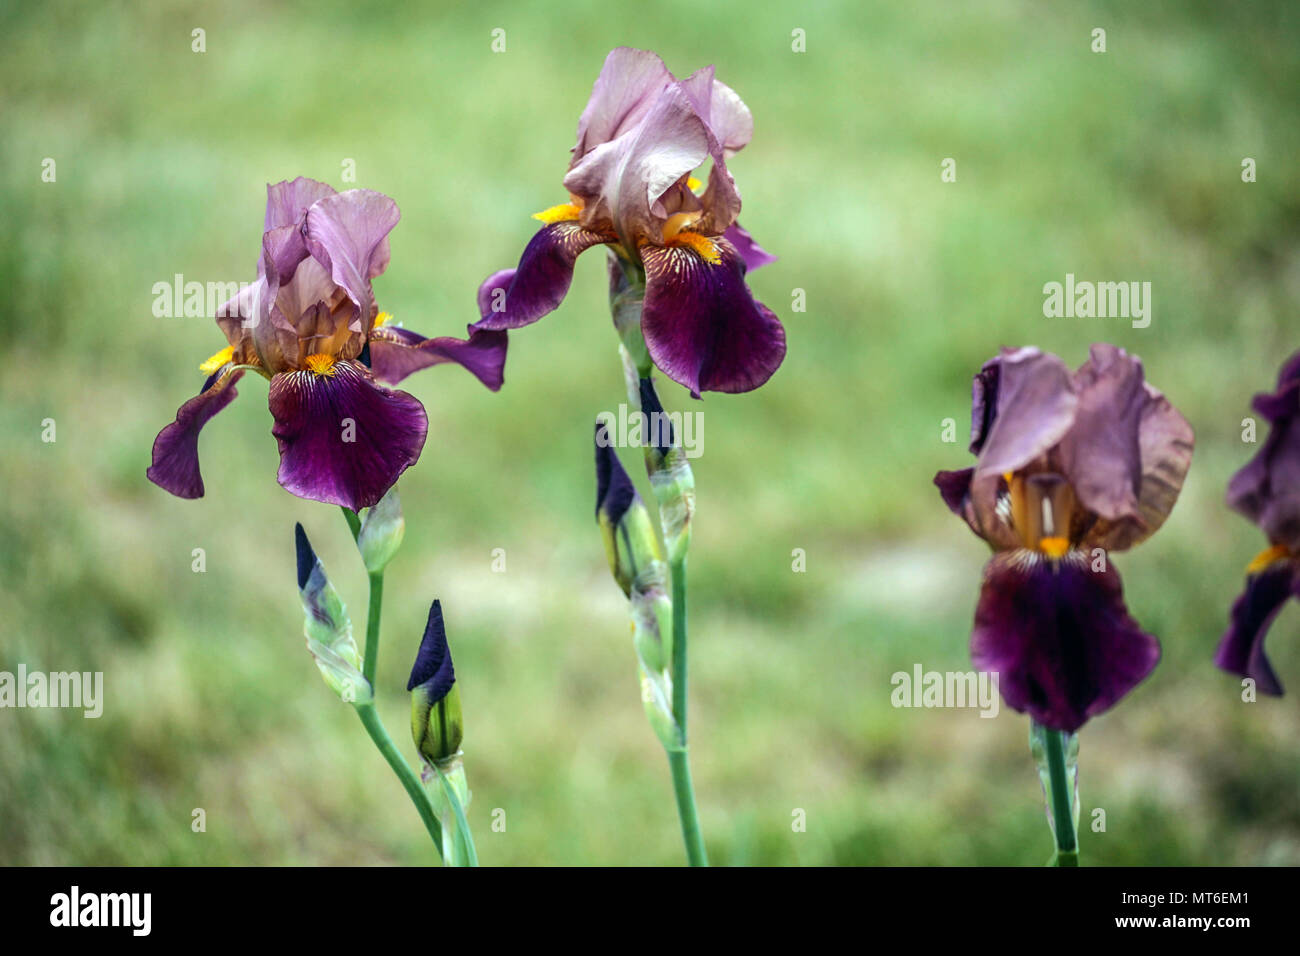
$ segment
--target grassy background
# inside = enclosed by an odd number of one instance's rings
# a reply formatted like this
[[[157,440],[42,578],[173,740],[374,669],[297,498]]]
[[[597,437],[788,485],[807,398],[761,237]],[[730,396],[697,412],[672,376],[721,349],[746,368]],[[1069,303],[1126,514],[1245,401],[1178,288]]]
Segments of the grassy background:
[[[759,5],[480,2],[442,15],[332,2],[295,6],[246,1],[200,7],[184,3],[6,5],[0,17],[0,81],[3,85],[0,418],[0,669],[103,670],[107,701],[99,721],[66,711],[0,710],[0,863],[425,863],[431,855],[415,812],[347,709],[329,696],[304,650],[293,576],[292,522],[302,520],[355,614],[365,607],[364,581],[339,513],[280,491],[262,381],[253,375],[201,439],[207,498],[180,502],[144,480],[152,437],[202,381],[195,365],[225,343],[209,320],[151,316],[155,281],[252,279],[266,183],[305,174],[339,186],[343,160],[355,159],[358,184],[392,194],[402,210],[380,304],[424,334],[460,334],[484,274],[513,263],[536,225],[527,215],[556,202],[577,117],[608,48],[624,43],[656,49],[679,75],[711,62],[755,112],[755,139],[731,166],[746,200],[742,221],[781,261],[752,275],[752,286],[786,321],[790,356],[767,387],[746,396],[708,395],[691,579],[693,760],[707,842],[715,863],[1041,864],[1051,848],[1022,715],[891,708],[889,675],[899,669],[967,670],[970,620],[986,548],[944,509],[929,481],[935,469],[964,466],[970,374],[1001,345],[1035,343],[1077,364],[1103,338],[1131,349],[1198,430],[1198,451],[1181,501],[1162,533],[1119,561],[1132,613],[1163,640],[1165,658],[1151,679],[1081,736],[1084,861],[1115,864],[1300,863],[1300,738],[1294,697],[1249,704],[1209,660],[1259,533],[1221,506],[1226,479],[1255,450],[1239,437],[1249,400],[1297,345],[1300,48],[1295,4],[1079,5],[1051,12],[1035,2]],[[665,762],[640,709],[621,595],[609,580],[592,515],[591,420],[623,399],[599,253],[584,257],[562,309],[512,338],[505,390],[493,396],[455,368],[422,373],[408,382],[432,419],[423,459],[402,482],[408,542],[388,575],[380,709],[406,753],[404,682],[431,597],[443,599],[464,701],[472,818],[485,864],[678,863],[682,858]],[[1044,319],[1041,286],[1070,272],[1082,279],[1152,281],[1155,320],[1143,331],[1115,319]],[[1300,609],[1289,607],[1274,626],[1273,659],[1285,682],[1300,688]],[[959,444],[939,440],[945,417],[959,421]],[[957,159],[957,183],[939,181],[942,158]],[[1108,29],[1108,53],[1089,51],[1096,26]],[[1240,182],[1245,156],[1258,160],[1258,183]],[[1093,807],[1107,811],[1106,833],[1086,828]],[[57,160],[57,183],[40,182],[42,158]],[[791,549],[806,549],[807,573],[791,573]],[[192,28],[206,29],[206,54],[190,52]],[[806,30],[807,53],[791,53],[792,29]],[[44,418],[57,420],[57,443],[40,441]],[[490,52],[495,27],[506,29],[507,53]],[[807,312],[791,313],[792,289],[806,290]],[[807,833],[791,832],[794,809],[807,811]],[[507,572],[492,573],[494,548],[506,549]],[[196,547],[206,549],[207,572],[190,571]],[[489,829],[493,809],[506,810],[506,832]],[[693,407],[673,385],[667,407]]]

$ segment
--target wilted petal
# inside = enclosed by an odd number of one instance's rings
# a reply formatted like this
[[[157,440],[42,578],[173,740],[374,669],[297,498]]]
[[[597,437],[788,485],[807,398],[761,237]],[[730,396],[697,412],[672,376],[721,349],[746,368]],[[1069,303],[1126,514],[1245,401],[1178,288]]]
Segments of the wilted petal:
[[[228,367],[209,378],[198,395],[184,403],[177,412],[174,422],[163,428],[155,439],[152,451],[152,463],[147,472],[148,479],[178,497],[192,499],[202,497],[205,489],[200,470],[197,446],[200,431],[209,420],[228,405],[237,395],[235,384],[244,374],[244,369],[232,369]]]
[[[652,359],[665,374],[686,387],[697,397],[701,391],[744,392],[762,386],[781,364],[786,350],[784,327],[771,310],[754,299],[744,281],[744,265],[737,251],[722,239],[715,242],[719,263],[710,263],[699,251],[689,246],[642,246],[641,253],[647,280],[641,327]]]
[[[1044,454],[1061,440],[1073,424],[1077,405],[1069,370],[1059,358],[1031,347],[1015,350],[1007,349],[984,366],[974,383],[974,410],[981,420],[977,429],[973,420],[972,432],[981,440],[975,481],[1016,471]],[[987,412],[990,406],[994,409],[991,418]]]
[[[1121,579],[1109,562],[1104,571],[1094,571],[1081,559],[1067,559],[1058,563],[1014,551],[996,554],[987,566],[971,639],[972,658],[978,669],[997,673],[1003,699],[1015,710],[1029,713],[1039,724],[1072,732],[1087,720],[1108,709],[1151,673],[1161,656],[1158,640],[1140,629],[1124,606]]]
[[[767,252],[754,241],[750,233],[737,223],[733,223],[722,235],[736,249],[744,261],[747,271],[751,271],[765,265],[777,261],[777,257]]]
[[[401,217],[395,202],[384,194],[370,190],[354,189],[319,200],[307,212],[305,236],[308,250],[329,272],[334,282],[343,288],[360,312],[362,323],[370,322],[376,313],[370,280],[382,273],[388,264],[390,253],[387,237]]]
[[[450,362],[463,366],[491,390],[497,391],[503,383],[503,371],[507,349],[507,332],[470,328],[468,341],[452,337],[426,338],[402,327],[382,326],[372,330],[369,340],[372,372],[377,379],[388,384],[396,384],[411,373],[434,365]]]
[[[403,471],[418,459],[427,434],[427,417],[421,404],[409,394],[375,385],[368,370],[355,362],[337,362],[328,375],[318,375],[307,370],[277,374],[271,381],[269,403],[275,422],[272,432],[278,441],[281,459],[278,478],[283,488],[300,497],[348,507],[354,511],[377,504]]]
[[[1159,391],[1146,383],[1139,427],[1139,442],[1141,477],[1137,498],[1139,514],[1113,522],[1101,520],[1088,533],[1088,545],[1114,552],[1130,548],[1153,534],[1166,520],[1178,498],[1190,466],[1194,448],[1194,434],[1190,425]]]
[[[1139,426],[1147,403],[1142,364],[1121,349],[1107,343],[1092,346],[1089,361],[1079,369],[1074,378],[1077,400],[1074,424],[1061,442],[1058,452],[1062,471],[1072,484],[1075,494],[1084,507],[1104,520],[1136,519],[1138,514],[1138,493],[1142,471],[1139,435]]]
[[[1292,596],[1300,597],[1300,572],[1295,560],[1279,560],[1257,573],[1248,575],[1244,590],[1232,607],[1230,625],[1222,638],[1215,657],[1216,665],[1228,672],[1253,679],[1260,691],[1275,696],[1283,694],[1283,688],[1265,653],[1265,639],[1270,626],[1287,599]]]
[[[479,292],[481,319],[474,327],[490,330],[508,330],[531,324],[558,307],[569,289],[577,256],[591,246],[610,241],[608,237],[584,228],[576,222],[567,221],[545,225],[529,242],[516,269],[495,273],[486,280]]]

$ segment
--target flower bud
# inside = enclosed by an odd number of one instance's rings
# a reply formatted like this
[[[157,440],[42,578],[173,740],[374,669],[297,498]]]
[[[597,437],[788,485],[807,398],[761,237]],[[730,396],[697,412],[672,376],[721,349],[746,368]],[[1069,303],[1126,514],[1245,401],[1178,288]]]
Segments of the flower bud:
[[[411,722],[413,739],[423,758],[431,764],[441,764],[455,757],[459,752],[463,737],[463,720],[452,660],[445,633],[440,601],[435,600],[431,607],[425,632],[406,689],[411,692],[412,710]]]
[[[397,490],[394,485],[376,505],[368,509],[361,523],[356,542],[368,573],[372,575],[382,572],[402,543],[405,525]]]
[[[361,703],[373,699],[372,688],[361,672],[360,654],[352,634],[351,623],[344,604],[328,580],[323,567],[313,550],[301,524],[295,524],[298,584],[305,615],[304,630],[307,646],[328,686],[343,700],[350,703]]]
[[[670,561],[679,562],[689,550],[692,521],[695,509],[695,490],[693,473],[684,450],[678,442],[671,420],[664,411],[651,378],[643,377],[638,380],[639,406],[646,422],[645,433],[649,436],[645,446],[646,469],[660,510],[660,521]]]
[[[604,422],[597,421],[595,433],[595,454],[597,478],[597,496],[596,513],[612,574],[626,596],[630,595],[633,584],[639,575],[662,575],[663,555],[649,513],[613,449],[611,438]]]

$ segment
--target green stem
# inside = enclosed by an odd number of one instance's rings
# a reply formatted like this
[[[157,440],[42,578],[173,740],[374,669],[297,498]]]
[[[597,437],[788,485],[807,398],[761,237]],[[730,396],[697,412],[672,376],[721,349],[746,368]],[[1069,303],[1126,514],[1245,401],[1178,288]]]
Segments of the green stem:
[[[433,841],[441,858],[443,851],[441,827],[418,776],[397,749],[382,722],[372,702],[354,706],[370,737],[398,777],[413,802]]]
[[[1053,862],[1057,867],[1078,867],[1078,847],[1071,802],[1071,792],[1065,761],[1063,733],[1059,730],[1044,727],[1043,734],[1049,773],[1049,787],[1053,813],[1055,840],[1057,849]]]
[[[367,628],[363,662],[363,675],[373,688],[377,664],[381,611],[383,591],[383,571],[369,575],[369,598]]]
[[[708,866],[708,861],[700,826],[687,749],[687,710],[688,690],[686,557],[683,556],[671,564],[673,607],[673,637],[672,654],[673,698],[672,707],[679,734],[679,749],[669,749],[668,755],[681,827],[689,866]]]
[[[479,866],[476,850],[471,831],[461,802],[453,786],[440,768],[434,763],[434,769],[438,776],[443,790],[449,802],[457,823],[458,836],[465,855],[465,865],[473,867]]]
[[[372,701],[354,706],[368,734],[397,776],[411,798],[434,843],[440,857],[443,853],[442,830],[428,796],[417,774],[397,749]],[[363,675],[373,691],[379,641],[383,587],[383,572],[369,575],[369,597],[367,625],[363,664]],[[354,541],[359,533],[360,519],[351,509],[342,508]]]
[[[688,698],[687,629],[686,621],[687,611],[686,556],[671,564],[672,587],[673,629],[672,671],[673,681],[673,713],[680,732],[680,741],[683,748],[687,746],[687,702]]]
[[[682,832],[689,866],[708,866],[707,855],[700,827],[687,751],[684,749],[668,751],[668,755]]]

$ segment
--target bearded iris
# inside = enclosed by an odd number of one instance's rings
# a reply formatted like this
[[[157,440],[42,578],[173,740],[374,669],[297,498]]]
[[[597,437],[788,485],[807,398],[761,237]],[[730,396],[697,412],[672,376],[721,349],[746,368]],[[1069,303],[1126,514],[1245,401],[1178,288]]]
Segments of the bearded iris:
[[[676,80],[656,54],[621,47],[609,53],[578,126],[577,140],[564,184],[570,200],[535,215],[544,224],[525,249],[517,267],[492,274],[479,289],[480,329],[507,330],[531,324],[558,307],[568,290],[577,256],[588,248],[606,244],[616,258],[611,267],[636,274],[645,297],[639,324],[651,360],[666,374],[698,396],[701,391],[744,392],[761,386],[778,368],[786,351],[784,329],[772,311],[754,299],[745,282],[746,271],[774,260],[736,222],[742,201],[725,161],[749,142],[754,128],[751,112],[732,89],[715,79],[712,66]],[[705,188],[692,174],[711,161]]]
[[[249,369],[269,379],[269,403],[280,454],[279,483],[294,495],[357,510],[375,505],[421,453],[429,424],[422,404],[409,394],[378,383],[395,384],[416,370],[445,362],[461,364],[493,391],[502,383],[507,338],[503,332],[472,330],[469,339],[426,338],[389,324],[376,305],[372,281],[384,271],[390,259],[389,234],[401,217],[395,201],[379,192],[357,189],[339,193],[325,183],[302,178],[269,186],[257,280],[220,308],[215,320],[227,338],[227,346],[199,367],[209,376],[198,395],[186,402],[155,440],[148,478],[183,499],[201,497],[205,491],[196,448],[201,428],[236,397],[236,384]]]
[[[1282,366],[1275,391],[1255,396],[1253,409],[1270,423],[1269,435],[1256,456],[1231,478],[1226,502],[1260,527],[1268,537],[1269,545],[1248,567],[1245,588],[1232,607],[1230,624],[1217,651],[1216,664],[1227,671],[1253,679],[1261,692],[1280,696],[1284,690],[1266,655],[1264,641],[1270,626],[1289,596],[1300,598],[1300,353],[1296,353]]]
[[[1158,530],[1173,508],[1190,464],[1194,441],[1191,427],[1161,393],[1145,382],[1141,362],[1118,347],[1094,344],[1088,361],[1072,374],[1059,358],[1034,348],[1008,349],[984,365],[974,380],[971,451],[979,457],[973,468],[939,473],[934,480],[946,502],[996,552],[986,567],[970,641],[975,666],[1000,674],[1000,689],[1008,705],[1048,728],[1070,732],[1116,703],[1154,670],[1160,655],[1158,639],[1142,630],[1124,605],[1121,580],[1109,560],[1110,553],[1130,548]]]

